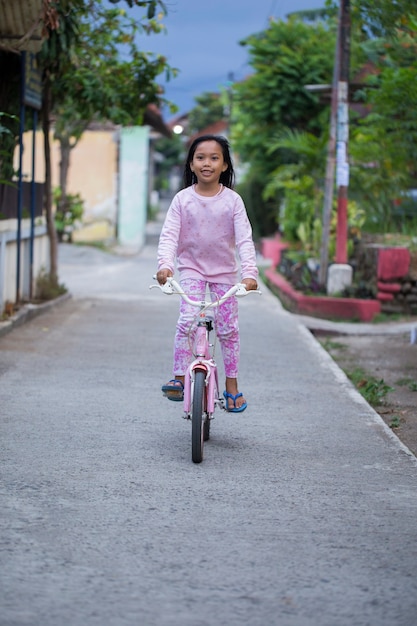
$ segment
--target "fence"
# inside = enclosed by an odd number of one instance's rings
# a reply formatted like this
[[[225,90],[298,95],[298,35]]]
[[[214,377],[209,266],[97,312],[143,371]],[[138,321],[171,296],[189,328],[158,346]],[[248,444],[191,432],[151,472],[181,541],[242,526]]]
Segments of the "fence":
[[[20,300],[28,301],[34,289],[36,279],[42,269],[49,271],[49,240],[46,227],[45,218],[41,217],[36,219],[36,223],[34,227],[32,263],[31,259],[31,219],[22,220],[21,225],[20,248],[20,278],[19,282]],[[0,316],[3,312],[7,302],[15,303],[17,299],[17,238],[18,224],[17,219],[0,220]]]

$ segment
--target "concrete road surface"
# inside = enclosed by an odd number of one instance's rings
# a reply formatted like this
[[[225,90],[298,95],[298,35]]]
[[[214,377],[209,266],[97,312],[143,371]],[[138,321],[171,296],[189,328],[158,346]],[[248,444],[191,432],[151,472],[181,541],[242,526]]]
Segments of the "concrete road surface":
[[[154,240],[136,258],[125,258],[82,247],[60,247],[60,276],[74,297],[0,338],[1,498],[0,626],[413,626],[417,623],[417,461],[361,398],[327,354],[295,317],[285,312],[269,291],[240,301],[242,343],[241,388],[250,404],[244,414],[217,414],[201,466],[191,463],[190,424],[181,418],[181,405],[162,398],[159,386],[170,377],[173,334],[179,301],[148,288],[155,269]]]

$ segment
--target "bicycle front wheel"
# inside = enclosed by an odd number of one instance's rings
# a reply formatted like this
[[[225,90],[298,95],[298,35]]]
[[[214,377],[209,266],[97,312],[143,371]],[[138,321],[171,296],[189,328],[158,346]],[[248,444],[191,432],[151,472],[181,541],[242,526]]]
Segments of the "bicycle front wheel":
[[[210,420],[208,416],[206,414],[206,416],[203,423],[203,440],[205,441],[209,440],[210,436]]]
[[[198,463],[202,462],[203,458],[204,430],[204,425],[203,421],[205,412],[205,384],[206,372],[202,370],[197,370],[195,373],[192,406],[192,460],[194,463]]]

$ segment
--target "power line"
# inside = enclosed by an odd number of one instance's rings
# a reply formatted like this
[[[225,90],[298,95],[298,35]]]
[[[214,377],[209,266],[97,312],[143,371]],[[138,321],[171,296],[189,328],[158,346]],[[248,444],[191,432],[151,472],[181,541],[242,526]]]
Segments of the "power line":
[[[278,0],[273,0],[271,6],[271,7],[267,16],[265,19],[266,26],[269,26],[269,23],[270,17],[274,16]]]

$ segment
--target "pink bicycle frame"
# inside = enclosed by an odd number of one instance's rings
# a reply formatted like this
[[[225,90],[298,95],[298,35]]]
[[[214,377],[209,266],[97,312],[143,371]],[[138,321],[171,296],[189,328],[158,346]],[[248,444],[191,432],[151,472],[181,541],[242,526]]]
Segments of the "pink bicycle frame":
[[[197,348],[196,352],[202,355],[196,357],[190,364],[187,369],[184,382],[184,414],[189,415],[191,411],[191,406],[193,394],[194,375],[196,370],[204,370],[206,373],[206,391],[205,395],[207,404],[206,411],[209,417],[214,413],[216,400],[218,400],[218,373],[217,366],[213,358],[209,353],[209,348],[207,340],[207,330],[205,326],[198,326],[196,332],[194,343]]]

